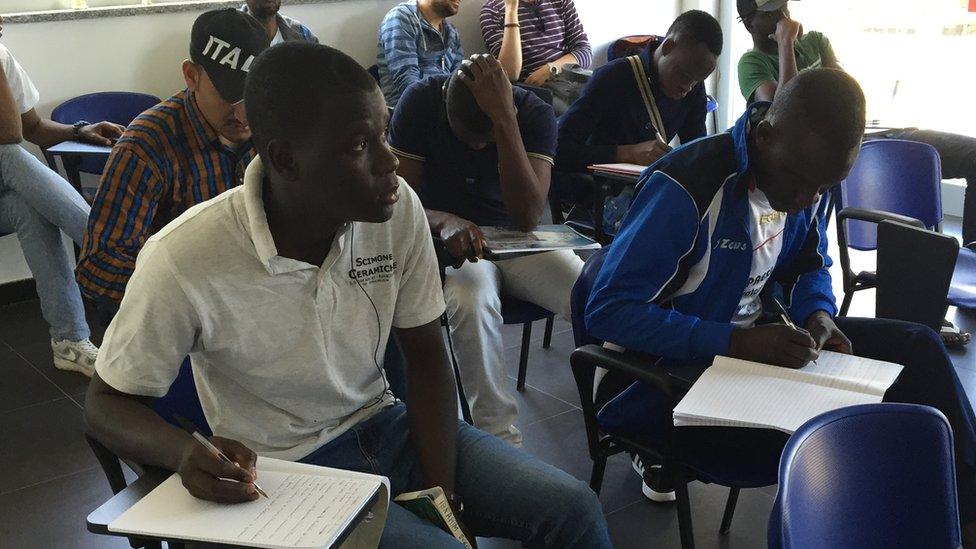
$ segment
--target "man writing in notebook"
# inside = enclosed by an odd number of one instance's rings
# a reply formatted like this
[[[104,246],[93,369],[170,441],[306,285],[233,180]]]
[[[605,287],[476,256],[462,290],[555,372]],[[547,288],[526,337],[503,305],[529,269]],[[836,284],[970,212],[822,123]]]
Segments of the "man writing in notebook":
[[[86,419],[93,433],[118,455],[179,472],[191,495],[228,503],[256,499],[254,454],[388,476],[393,495],[440,485],[462,521],[473,535],[509,537],[530,545],[558,547],[610,547],[599,502],[585,484],[457,420],[456,391],[438,320],[445,310],[429,228],[417,196],[395,174],[398,164],[385,139],[388,112],[380,89],[364,69],[336,49],[296,41],[271,48],[253,64],[246,86],[247,112],[259,158],[249,165],[243,185],[186,212],[146,242],[116,319],[107,331],[86,404]],[[211,440],[241,466],[224,465],[184,432],[163,421],[147,404],[167,392],[186,353],[190,355],[205,416],[216,436]],[[381,544],[387,547],[457,547],[455,539],[394,503],[390,509]],[[380,365],[390,329],[395,329],[406,358],[409,409],[392,398]]]
[[[511,85],[498,60],[484,54],[471,56],[453,76],[432,76],[408,88],[397,105],[390,127],[390,144],[400,160],[399,175],[420,194],[431,228],[457,260],[456,268],[446,268],[444,290],[450,328],[460,369],[461,380],[476,426],[513,444],[521,445],[521,432],[513,425],[518,410],[505,369],[501,306],[502,292],[569,318],[571,290],[583,263],[571,250],[560,250],[495,261],[484,260],[484,236],[479,226],[505,226],[527,231],[538,225],[547,203],[556,133],[553,109],[531,92]]]
[[[717,354],[796,369],[817,358],[821,348],[904,365],[898,381],[886,392],[885,400],[926,404],[940,409],[951,422],[954,436],[958,488],[964,523],[976,520],[976,438],[973,411],[938,336],[929,327],[888,320],[835,318],[837,310],[831,288],[825,224],[826,201],[820,198],[845,178],[859,151],[865,114],[864,97],[856,82],[840,70],[816,69],[800,74],[780,89],[773,103],[755,103],[730,132],[702,139],[667,155],[643,173],[635,199],[597,277],[586,308],[586,324],[592,336],[621,347],[661,357],[669,363],[708,364]],[[635,383],[607,404],[599,414],[604,430],[636,436],[670,426],[670,409],[648,412],[648,405],[662,402],[651,387]],[[746,447],[775,465],[787,436],[768,430],[700,427],[681,427],[673,433],[678,441],[695,441],[718,452],[740,452]],[[801,328],[759,322],[763,311],[760,293],[778,290],[772,281],[782,287],[790,318]]]
[[[805,32],[802,24],[791,17],[787,0],[737,0],[737,9],[744,26],[752,34],[753,48],[740,57],[738,65],[738,76],[741,93],[749,101],[771,101],[777,91],[799,73],[810,68],[824,67],[842,69],[829,40],[824,34],[814,31]],[[965,195],[962,232],[963,244],[976,249],[976,138],[946,132],[915,128],[897,128],[868,134],[865,139],[899,139],[926,143],[938,150],[943,178],[965,178],[967,185]],[[963,346],[971,340],[971,335],[960,331],[946,320],[940,335],[947,346]]]
[[[596,70],[579,98],[559,120],[558,146],[556,168],[567,171],[584,172],[589,165],[607,163],[651,164],[669,151],[668,143],[676,136],[685,143],[706,135],[706,93],[704,81],[714,70],[723,45],[721,25],[710,15],[698,9],[681,14],[672,24],[665,37],[654,40],[633,60],[625,58],[615,60]]]

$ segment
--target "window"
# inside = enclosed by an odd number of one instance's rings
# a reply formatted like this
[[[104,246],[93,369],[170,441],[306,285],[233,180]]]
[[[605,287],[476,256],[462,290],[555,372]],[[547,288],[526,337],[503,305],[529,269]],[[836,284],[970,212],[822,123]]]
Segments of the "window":
[[[972,70],[972,60],[976,58],[976,13],[969,11],[970,0],[857,0],[817,0],[790,3],[791,16],[802,23],[805,31],[819,30],[829,38],[841,65],[862,84],[868,103],[868,118],[877,125],[893,127],[917,126],[957,133],[976,134],[976,115],[971,92],[976,86],[976,71]],[[733,20],[731,80],[731,120],[744,110],[745,101],[738,92],[736,66],[739,56],[752,46],[751,38],[738,20]]]
[[[0,5],[0,12],[7,15],[28,12],[64,10],[125,6],[150,5],[181,2],[186,0],[1,0]]]

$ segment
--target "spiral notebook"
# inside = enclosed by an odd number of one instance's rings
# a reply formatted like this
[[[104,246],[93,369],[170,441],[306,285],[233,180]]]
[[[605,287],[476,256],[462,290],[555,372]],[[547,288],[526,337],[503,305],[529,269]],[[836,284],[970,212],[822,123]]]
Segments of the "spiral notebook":
[[[807,421],[820,414],[846,406],[881,402],[886,391],[895,382],[903,367],[896,364],[822,350],[817,361],[799,370],[719,356],[694,384],[673,410],[674,426],[720,426],[776,429],[791,434]]]

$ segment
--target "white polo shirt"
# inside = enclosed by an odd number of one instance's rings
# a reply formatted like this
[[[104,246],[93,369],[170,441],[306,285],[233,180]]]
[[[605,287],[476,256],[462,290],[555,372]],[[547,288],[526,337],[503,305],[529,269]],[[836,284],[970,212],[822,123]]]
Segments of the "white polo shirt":
[[[39,100],[39,93],[27,74],[18,62],[4,45],[0,43],[0,64],[5,74],[15,102],[20,113],[23,114],[35,107]]]
[[[140,253],[119,312],[107,331],[95,367],[107,384],[125,393],[158,397],[167,392],[185,355],[189,354],[204,413],[215,434],[241,441],[262,456],[298,460],[393,402],[388,394],[377,404],[385,386],[380,366],[391,327],[413,328],[436,320],[445,310],[438,268],[424,211],[416,194],[401,180],[393,217],[385,223],[353,223],[341,229],[321,267],[279,256],[268,226],[261,196],[263,170],[259,157],[246,170],[244,185],[191,208],[150,238]]]

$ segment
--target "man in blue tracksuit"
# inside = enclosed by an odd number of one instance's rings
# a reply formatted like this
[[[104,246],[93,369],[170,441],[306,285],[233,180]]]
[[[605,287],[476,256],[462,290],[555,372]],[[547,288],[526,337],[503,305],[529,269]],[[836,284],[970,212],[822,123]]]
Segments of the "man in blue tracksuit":
[[[963,525],[976,519],[976,418],[938,335],[924,326],[887,320],[834,318],[837,312],[828,267],[824,193],[845,178],[859,150],[864,123],[864,97],[857,83],[841,71],[820,68],[799,74],[779,91],[773,103],[755,103],[730,132],[713,136],[677,149],[643,172],[633,204],[606,256],[586,307],[586,325],[591,335],[607,342],[676,362],[707,364],[718,354],[789,367],[800,367],[816,357],[818,347],[905,365],[899,379],[888,391],[884,400],[925,404],[939,408],[949,420],[954,433],[958,488]],[[670,424],[670,417],[651,387],[636,383],[605,405],[600,414],[601,425],[608,431],[638,435],[662,428],[653,418]],[[787,437],[769,430],[687,427],[675,429],[675,436],[709,444],[717,451],[747,448],[775,464]],[[755,324],[762,312],[760,294],[770,280],[780,284],[790,317],[805,330],[778,324]]]

